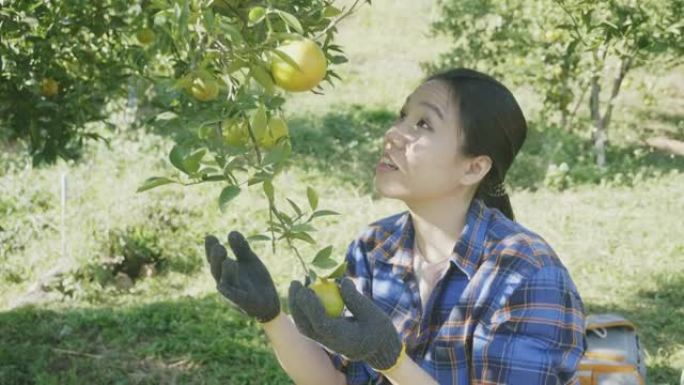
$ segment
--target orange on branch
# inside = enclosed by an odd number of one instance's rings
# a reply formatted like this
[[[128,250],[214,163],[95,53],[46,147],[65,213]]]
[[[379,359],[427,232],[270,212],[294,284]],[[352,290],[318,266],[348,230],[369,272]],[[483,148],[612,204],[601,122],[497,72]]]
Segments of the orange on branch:
[[[136,36],[139,43],[143,45],[148,45],[154,42],[155,38],[155,32],[148,28],[143,28],[143,29],[137,32]]]
[[[59,85],[57,81],[51,78],[44,78],[41,84],[41,94],[44,96],[48,97],[52,97],[58,94],[59,90]]]
[[[260,139],[260,146],[266,149],[270,149],[273,148],[281,137],[289,136],[289,131],[288,127],[286,123],[282,118],[278,117],[272,117],[269,121],[267,130],[264,135]]]
[[[218,97],[219,91],[219,84],[213,75],[201,69],[194,74],[183,78],[180,82],[185,89],[196,99],[203,102],[206,102],[214,100]]]
[[[247,145],[250,139],[247,127],[245,123],[241,122],[232,122],[226,121],[226,124],[223,125],[223,137],[227,144],[238,147],[243,147]]]
[[[296,67],[278,55],[274,54],[271,66],[271,71],[277,85],[286,90],[296,92],[306,91],[316,87],[325,76],[327,68],[327,61],[324,53],[315,41],[306,39],[285,42],[276,49],[288,56],[297,65]]]

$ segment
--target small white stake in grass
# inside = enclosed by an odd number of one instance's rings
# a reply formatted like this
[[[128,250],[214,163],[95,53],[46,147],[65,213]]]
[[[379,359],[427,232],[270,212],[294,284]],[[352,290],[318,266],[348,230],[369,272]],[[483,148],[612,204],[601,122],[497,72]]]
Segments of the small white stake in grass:
[[[63,173],[61,177],[61,251],[62,257],[66,259],[67,250],[67,246],[66,233],[67,235],[66,226],[66,213],[67,191],[67,174]]]

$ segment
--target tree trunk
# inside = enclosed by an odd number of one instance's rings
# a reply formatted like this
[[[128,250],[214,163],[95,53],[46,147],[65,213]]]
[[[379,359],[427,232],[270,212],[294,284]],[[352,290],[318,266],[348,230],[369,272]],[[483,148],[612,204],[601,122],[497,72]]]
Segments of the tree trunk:
[[[590,84],[581,86],[581,93],[568,117],[566,124],[567,124],[567,132],[573,132],[573,121],[580,107],[584,100],[586,93],[590,86]]]
[[[606,130],[610,122],[610,121],[614,104],[614,101],[618,94],[623,80],[626,74],[629,70],[631,66],[632,58],[630,57],[622,57],[620,63],[620,67],[618,72],[613,80],[613,86],[610,99],[605,113],[602,119],[602,125]]]
[[[599,106],[600,87],[599,80],[599,75],[594,75],[591,79],[591,87],[590,106],[591,118],[594,123],[594,130],[592,133],[592,137],[594,144],[594,149],[596,156],[596,163],[599,168],[605,168],[605,149],[606,135],[601,116]]]
[[[619,69],[613,81],[610,98],[606,107],[605,113],[601,117],[600,108],[600,76],[598,71],[591,77],[591,93],[590,102],[591,118],[594,123],[594,131],[592,135],[596,157],[596,165],[603,170],[606,166],[606,155],[607,129],[610,123],[615,100],[619,92],[623,79],[631,67],[632,57],[622,57],[620,63]],[[606,63],[602,59],[601,64]]]

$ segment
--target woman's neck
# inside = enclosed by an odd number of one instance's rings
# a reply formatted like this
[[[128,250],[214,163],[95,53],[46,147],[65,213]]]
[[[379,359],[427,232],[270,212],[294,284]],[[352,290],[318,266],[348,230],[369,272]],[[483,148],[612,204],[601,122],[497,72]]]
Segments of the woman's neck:
[[[439,262],[449,257],[465,225],[467,213],[471,199],[457,196],[440,198],[427,201],[407,203],[411,216],[415,235],[414,240],[414,248],[423,259],[430,263]]]

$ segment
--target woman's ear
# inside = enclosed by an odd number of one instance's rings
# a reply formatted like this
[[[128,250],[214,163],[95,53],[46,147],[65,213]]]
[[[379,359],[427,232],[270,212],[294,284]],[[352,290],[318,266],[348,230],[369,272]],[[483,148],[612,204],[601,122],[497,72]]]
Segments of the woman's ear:
[[[461,179],[461,184],[470,186],[478,184],[483,180],[490,170],[493,162],[489,156],[483,155],[469,158],[465,160],[466,163],[464,172]]]

